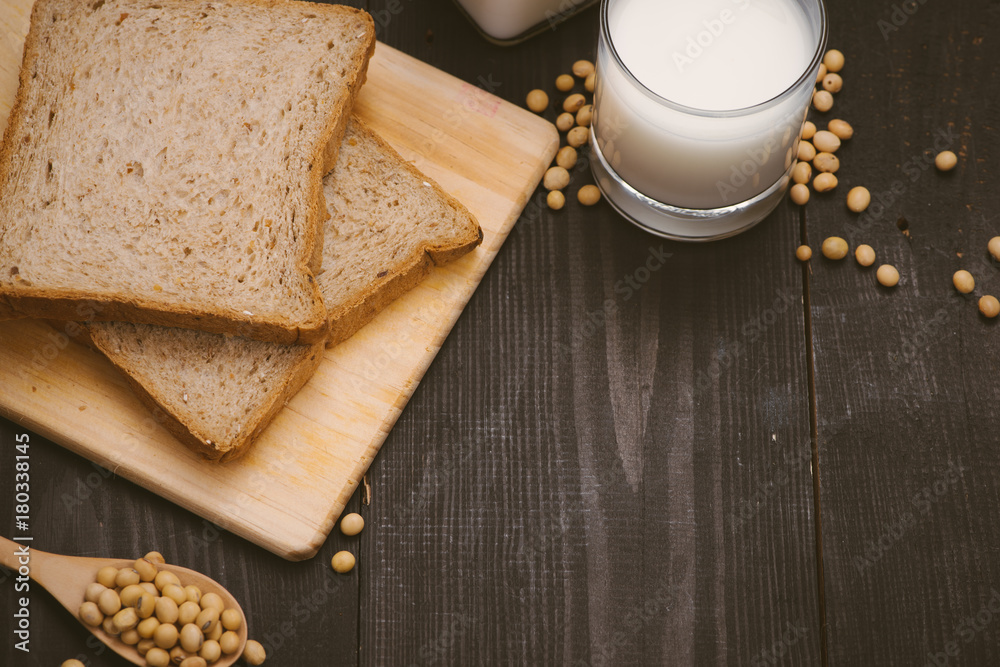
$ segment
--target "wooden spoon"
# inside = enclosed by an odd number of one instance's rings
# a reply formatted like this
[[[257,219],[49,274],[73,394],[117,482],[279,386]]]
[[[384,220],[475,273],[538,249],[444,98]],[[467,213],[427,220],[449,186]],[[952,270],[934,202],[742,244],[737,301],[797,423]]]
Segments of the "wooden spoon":
[[[43,587],[79,621],[79,608],[84,601],[86,587],[96,580],[97,573],[102,567],[111,566],[118,568],[131,567],[136,559],[113,559],[76,557],[53,554],[37,550],[30,546],[30,542],[17,543],[0,536],[0,563],[16,572],[22,567],[19,558],[25,558],[18,553],[22,546],[28,546],[30,578]],[[179,566],[167,564],[157,564],[158,569],[170,571],[177,575],[183,585],[197,585],[203,594],[213,592],[221,597],[226,607],[238,610],[244,619],[238,632],[240,640],[238,650],[232,654],[223,654],[218,661],[212,663],[212,667],[229,667],[241,657],[247,640],[247,624],[242,610],[237,601],[225,588],[204,574]],[[118,654],[136,665],[146,665],[145,658],[138,653],[137,649],[104,632],[101,628],[91,627],[81,622],[84,627]]]

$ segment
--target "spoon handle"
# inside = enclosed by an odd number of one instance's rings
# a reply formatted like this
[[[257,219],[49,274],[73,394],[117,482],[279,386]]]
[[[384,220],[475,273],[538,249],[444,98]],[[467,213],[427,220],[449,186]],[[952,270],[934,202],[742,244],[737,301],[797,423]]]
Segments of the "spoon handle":
[[[40,551],[30,546],[30,542],[16,542],[0,536],[0,563],[18,573],[22,567],[28,567],[29,577],[52,594],[57,600],[75,614],[83,600],[86,584],[94,580],[97,570],[104,564],[108,564],[102,559],[66,556]]]
[[[30,560],[37,554],[43,552],[38,552],[30,547],[30,541],[18,542],[0,536],[0,564],[16,572],[23,566],[30,566]]]

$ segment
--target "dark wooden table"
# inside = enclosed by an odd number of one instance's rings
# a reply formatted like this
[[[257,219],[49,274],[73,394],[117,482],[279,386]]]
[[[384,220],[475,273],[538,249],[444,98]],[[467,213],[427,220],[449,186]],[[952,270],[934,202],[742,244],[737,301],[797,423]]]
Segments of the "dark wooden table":
[[[37,548],[78,555],[123,556],[158,548],[173,561],[207,572],[235,592],[274,665],[964,665],[1000,665],[1000,415],[997,410],[1000,329],[950,286],[952,272],[967,267],[978,279],[977,294],[1000,293],[1000,267],[985,252],[988,239],[1000,233],[1000,194],[988,173],[1000,147],[1000,4],[992,0],[945,2],[830,0],[831,42],[849,57],[834,114],[852,122],[858,134],[842,151],[841,189],[800,209],[786,202],[758,228],[735,239],[707,245],[666,243],[625,224],[606,203],[587,210],[573,201],[560,213],[529,206],[371,468],[372,504],[349,503],[368,523],[357,539],[334,533],[315,560],[288,563],[31,433],[32,530]],[[598,17],[594,9],[516,48],[485,43],[448,0],[372,0],[381,40],[517,104],[533,86],[547,87],[579,57],[593,57]],[[0,665],[53,665],[75,656],[92,666],[125,664],[88,644],[86,632],[44,592],[31,589],[31,655],[13,650],[13,577],[0,574]],[[794,247],[832,235],[870,244],[902,273],[901,286],[887,291],[853,261],[797,263]],[[13,532],[14,439],[27,430],[4,420],[0,425],[0,535]],[[882,204],[860,220],[843,207],[846,188],[867,185]],[[645,264],[652,252],[670,256],[627,300],[614,286]],[[941,176],[923,160],[936,144],[947,143],[961,157],[957,170]],[[358,567],[347,577],[333,574],[328,561],[341,548],[357,553]],[[581,168],[570,191],[591,179]]]

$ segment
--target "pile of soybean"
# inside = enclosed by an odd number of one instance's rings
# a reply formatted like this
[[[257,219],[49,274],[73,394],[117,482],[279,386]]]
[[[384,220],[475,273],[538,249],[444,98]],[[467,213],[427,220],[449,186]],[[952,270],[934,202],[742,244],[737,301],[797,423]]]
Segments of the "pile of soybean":
[[[562,112],[557,118],[555,124],[558,130],[565,135],[567,144],[558,151],[554,164],[544,174],[543,185],[548,192],[547,205],[554,210],[560,210],[565,206],[566,200],[563,190],[570,186],[571,172],[578,163],[578,149],[589,143],[593,109],[592,98],[589,102],[584,93],[573,92],[580,80],[586,94],[593,95],[596,75],[594,64],[588,60],[578,60],[572,65],[571,72],[559,75],[555,82],[556,90],[567,95],[562,102]],[[527,107],[533,112],[541,114],[548,110],[550,105],[549,95],[543,89],[534,89],[528,93],[526,100]],[[600,202],[601,194],[597,185],[587,184],[577,191],[577,201],[586,206],[592,206]]]
[[[79,618],[89,626],[101,629],[128,645],[134,646],[150,667],[167,667],[172,664],[184,667],[205,667],[238,650],[240,641],[238,632],[245,622],[239,610],[226,607],[221,596],[210,592],[205,594],[195,585],[184,585],[173,572],[158,569],[166,561],[159,552],[151,552],[133,562],[131,567],[117,568],[109,566],[99,569],[95,581],[86,586],[85,600],[79,611]],[[251,665],[261,665],[267,656],[261,644],[251,640],[246,643],[242,658]],[[80,661],[70,660],[63,663],[63,667],[75,667]]]
[[[831,192],[839,185],[835,173],[840,169],[840,162],[835,154],[843,142],[852,138],[855,130],[847,121],[835,119],[829,121],[827,130],[821,132],[811,120],[804,124],[798,151],[798,163],[793,167],[792,178],[794,184],[790,190],[790,197],[795,204],[804,205],[810,200],[809,181],[817,193]],[[845,65],[845,56],[837,49],[826,53],[817,78],[817,84],[822,88],[814,91],[813,106],[817,112],[826,113],[833,108],[835,95],[843,89],[843,79],[839,73]],[[863,213],[871,203],[871,195],[868,189],[857,185],[848,192],[846,202],[848,209],[855,213]],[[826,238],[822,245],[822,255],[831,260],[843,260],[849,253],[849,245],[842,237]],[[884,287],[896,287],[900,278],[898,270],[890,264],[883,264],[876,270],[876,280]],[[968,295],[975,291],[975,279],[968,271],[960,270],[953,275],[953,284],[960,293]],[[992,319],[1000,315],[1000,301],[995,297],[987,294],[978,299],[979,310],[984,317]],[[934,161],[938,172],[949,172],[957,166],[958,158],[953,151],[944,151],[937,154]],[[856,248],[855,257],[858,264],[866,268],[875,264],[876,252],[870,245],[863,244]],[[995,260],[1000,262],[1000,237],[995,237],[988,243],[988,250]],[[812,256],[812,249],[802,244],[796,251],[796,258],[806,263]],[[813,178],[814,168],[818,175]]]

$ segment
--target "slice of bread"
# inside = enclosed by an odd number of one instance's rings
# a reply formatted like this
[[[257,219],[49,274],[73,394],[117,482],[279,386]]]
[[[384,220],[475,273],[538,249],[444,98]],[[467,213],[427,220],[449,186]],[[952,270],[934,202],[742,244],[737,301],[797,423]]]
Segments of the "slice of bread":
[[[184,327],[286,343],[319,341],[326,338],[326,315],[316,280],[317,238],[327,213],[321,189],[324,167],[333,163],[347,120],[375,44],[373,20],[362,10],[290,0],[38,0],[34,7],[20,75],[20,84],[0,155],[0,318],[31,316],[75,320],[80,300],[98,304],[98,318]]]
[[[323,181],[331,216],[326,231],[325,272],[318,278],[324,297],[347,321],[334,323],[333,329],[341,339],[353,333],[394,298],[417,283],[433,264],[450,261],[472,250],[483,238],[478,223],[465,208],[407,162],[365,125],[356,119],[349,124],[335,169]],[[88,325],[92,344],[122,370],[136,394],[155,413],[164,413],[163,424],[180,440],[211,460],[230,460],[241,456],[283,405],[310,377],[322,358],[323,343],[310,346],[271,344],[189,330],[113,322]]]

